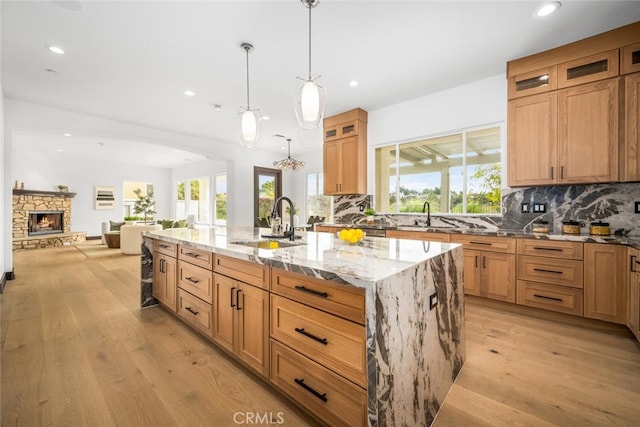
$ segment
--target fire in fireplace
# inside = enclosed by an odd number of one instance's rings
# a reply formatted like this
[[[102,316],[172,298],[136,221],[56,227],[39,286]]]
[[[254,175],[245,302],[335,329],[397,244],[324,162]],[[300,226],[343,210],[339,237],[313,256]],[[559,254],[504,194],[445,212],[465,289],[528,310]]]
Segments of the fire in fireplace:
[[[60,233],[63,233],[63,223],[64,211],[30,211],[28,217],[28,235],[34,235]]]

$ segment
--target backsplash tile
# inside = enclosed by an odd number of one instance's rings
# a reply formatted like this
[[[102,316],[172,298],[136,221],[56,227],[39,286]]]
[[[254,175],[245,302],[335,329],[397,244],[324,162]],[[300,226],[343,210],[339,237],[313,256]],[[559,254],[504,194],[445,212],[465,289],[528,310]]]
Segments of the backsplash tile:
[[[583,233],[588,232],[588,224],[595,221],[609,222],[613,234],[636,236],[640,235],[640,214],[634,214],[634,201],[640,201],[640,183],[617,183],[605,184],[532,187],[520,189],[503,189],[502,206],[503,216],[459,215],[446,215],[434,214],[431,221],[433,226],[443,226],[530,231],[532,223],[537,220],[548,220],[552,233],[559,233],[563,221],[571,220],[580,221],[584,225]],[[365,217],[359,206],[368,207],[372,204],[372,195],[351,195],[334,197],[334,222],[342,224],[364,224]],[[381,225],[396,226],[414,226],[416,219],[422,223],[426,220],[426,214],[376,214],[376,223]],[[530,207],[535,203],[546,204],[546,213],[522,213],[521,209],[522,203],[529,203]]]

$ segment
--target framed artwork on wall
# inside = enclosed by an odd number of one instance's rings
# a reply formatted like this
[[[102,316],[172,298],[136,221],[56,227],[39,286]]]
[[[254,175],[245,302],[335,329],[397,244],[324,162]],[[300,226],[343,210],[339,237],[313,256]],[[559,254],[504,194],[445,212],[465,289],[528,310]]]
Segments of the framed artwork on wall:
[[[95,186],[95,210],[115,210],[115,187]]]

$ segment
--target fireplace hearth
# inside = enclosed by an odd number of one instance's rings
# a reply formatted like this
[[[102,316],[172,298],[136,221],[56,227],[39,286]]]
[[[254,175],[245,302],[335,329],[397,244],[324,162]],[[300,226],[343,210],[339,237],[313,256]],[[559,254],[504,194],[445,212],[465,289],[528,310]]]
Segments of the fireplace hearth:
[[[46,210],[42,211],[30,211],[28,214],[28,236],[58,233],[63,233],[64,215],[64,211],[59,211]]]

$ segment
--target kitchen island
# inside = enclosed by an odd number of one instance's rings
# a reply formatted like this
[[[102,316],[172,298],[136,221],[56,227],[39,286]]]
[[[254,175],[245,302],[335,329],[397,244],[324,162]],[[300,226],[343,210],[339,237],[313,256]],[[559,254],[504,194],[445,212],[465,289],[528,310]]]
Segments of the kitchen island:
[[[152,293],[154,254],[154,243],[162,242],[209,253],[214,257],[249,262],[269,270],[271,304],[284,298],[275,294],[273,278],[290,273],[325,283],[337,289],[353,290],[363,294],[364,306],[363,392],[366,396],[366,414],[359,424],[372,426],[399,425],[431,425],[465,360],[464,339],[464,299],[462,279],[462,249],[460,245],[399,239],[366,238],[354,246],[338,240],[334,234],[307,232],[293,246],[279,247],[292,242],[284,241],[280,244],[258,245],[261,233],[268,233],[267,229],[211,227],[196,229],[172,229],[145,233],[142,252],[141,306],[146,307],[158,304]],[[274,332],[277,326],[272,306],[270,323],[272,355],[274,347],[282,346]],[[357,376],[346,374],[345,384],[358,386]],[[269,378],[278,388],[283,389],[275,379],[272,363]],[[310,388],[297,379],[301,393]],[[326,397],[314,391],[315,396],[326,402]],[[295,396],[282,390],[295,401]]]

